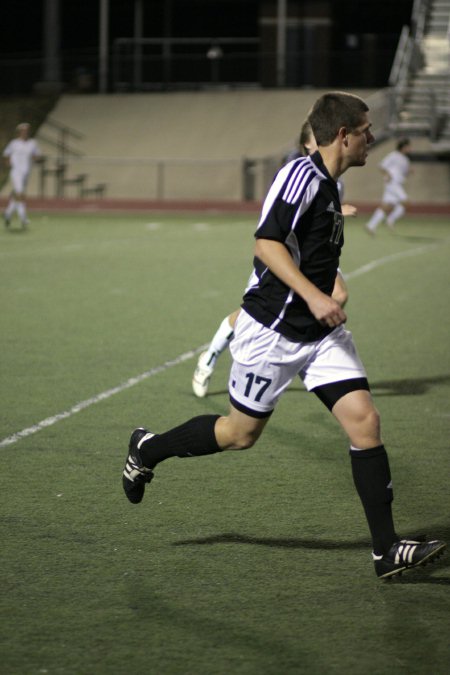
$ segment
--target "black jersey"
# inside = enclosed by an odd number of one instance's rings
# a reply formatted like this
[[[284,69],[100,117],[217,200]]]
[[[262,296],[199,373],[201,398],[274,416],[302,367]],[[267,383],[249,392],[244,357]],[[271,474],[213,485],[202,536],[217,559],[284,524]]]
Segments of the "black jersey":
[[[317,152],[310,156],[297,159],[284,166],[277,174],[265,200],[255,237],[275,240],[283,243],[303,274],[324,293],[331,296],[335,282],[341,249],[344,243],[343,230],[344,220],[342,215],[337,182],[332,179],[323,163],[321,153]],[[280,333],[290,340],[297,342],[309,342],[318,340],[333,329],[321,325],[311,313],[305,301],[274,275],[259,259],[254,258],[254,270],[245,293],[242,306],[245,311],[262,324]]]

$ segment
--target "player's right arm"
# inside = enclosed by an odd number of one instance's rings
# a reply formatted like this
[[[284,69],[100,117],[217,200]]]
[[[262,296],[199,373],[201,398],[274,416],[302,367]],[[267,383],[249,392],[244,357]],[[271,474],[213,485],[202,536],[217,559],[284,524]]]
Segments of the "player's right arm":
[[[324,293],[318,288],[299,270],[285,246],[281,242],[271,239],[257,238],[255,246],[255,256],[263,262],[271,271],[275,275],[305,301],[314,317],[324,326],[335,327],[345,322],[347,318],[343,309],[334,299]]]
[[[11,143],[8,143],[6,147],[3,152],[3,159],[4,163],[7,168],[11,168],[11,158],[10,160],[11,152]]]

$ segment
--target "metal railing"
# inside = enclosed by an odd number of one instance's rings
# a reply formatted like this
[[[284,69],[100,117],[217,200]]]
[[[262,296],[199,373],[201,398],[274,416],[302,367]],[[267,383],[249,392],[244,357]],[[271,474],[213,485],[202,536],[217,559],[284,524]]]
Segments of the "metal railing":
[[[74,163],[81,161],[85,154],[73,145],[73,141],[80,141],[85,138],[84,134],[48,115],[43,125],[45,132],[40,128],[37,135],[37,139],[56,151],[56,154],[47,154],[43,156],[38,168],[38,193],[40,197],[53,196],[60,198],[67,196],[67,192],[74,186],[77,197],[85,197],[93,195],[103,197],[107,187],[106,182],[100,182],[88,185],[89,172],[83,171],[73,174]],[[56,137],[50,136],[46,131],[52,131],[56,132]]]
[[[282,154],[265,157],[239,157],[226,159],[149,157],[145,158],[123,157],[100,157],[86,156],[71,159],[65,167],[59,166],[53,157],[49,157],[45,174],[38,168],[32,173],[28,191],[29,196],[52,197],[73,197],[104,196],[105,189],[112,198],[158,201],[182,200],[191,201],[250,201],[262,199],[282,161]],[[88,178],[92,187],[87,186]]]
[[[450,141],[450,16],[448,20],[446,36],[440,19],[437,23],[433,18],[438,10],[437,3],[432,0],[415,0],[412,13],[411,28],[403,26],[389,79],[392,90],[391,99],[391,128],[397,132],[425,135],[429,137],[435,148],[442,144],[448,148]]]
[[[402,29],[400,36],[398,45],[389,77],[389,85],[395,87],[397,91],[397,95],[401,97],[403,92],[403,88],[407,85],[409,77],[418,67],[422,60],[421,48],[420,44],[424,34],[426,18],[429,4],[427,0],[415,0],[413,8],[411,27],[405,25]]]
[[[193,84],[203,82],[215,85],[225,81],[255,83],[259,80],[258,73],[252,65],[257,63],[256,57],[260,43],[259,38],[203,37],[205,38],[119,38],[114,41],[112,53],[112,87],[114,91],[143,91],[154,88],[167,88],[176,83]]]

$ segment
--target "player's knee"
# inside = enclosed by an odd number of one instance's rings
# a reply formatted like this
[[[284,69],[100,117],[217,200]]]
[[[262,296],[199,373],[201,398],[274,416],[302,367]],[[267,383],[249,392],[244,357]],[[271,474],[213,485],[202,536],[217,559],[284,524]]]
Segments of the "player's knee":
[[[251,448],[256,442],[259,436],[259,435],[252,431],[240,430],[234,434],[233,441],[233,446],[235,450],[245,450]]]
[[[235,450],[245,450],[251,448],[255,444],[259,437],[261,433],[261,429],[250,429],[246,428],[234,427],[231,431],[229,438],[230,438],[230,443],[229,448]]]
[[[371,435],[378,436],[380,432],[380,415],[375,407],[371,406],[361,411],[360,415],[359,426]]]

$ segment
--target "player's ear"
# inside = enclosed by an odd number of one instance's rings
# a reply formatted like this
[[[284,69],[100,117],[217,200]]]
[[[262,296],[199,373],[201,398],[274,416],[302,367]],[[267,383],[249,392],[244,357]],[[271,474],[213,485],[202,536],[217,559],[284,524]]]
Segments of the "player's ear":
[[[348,145],[348,129],[345,127],[341,127],[338,132],[338,135],[340,139],[347,148]]]

